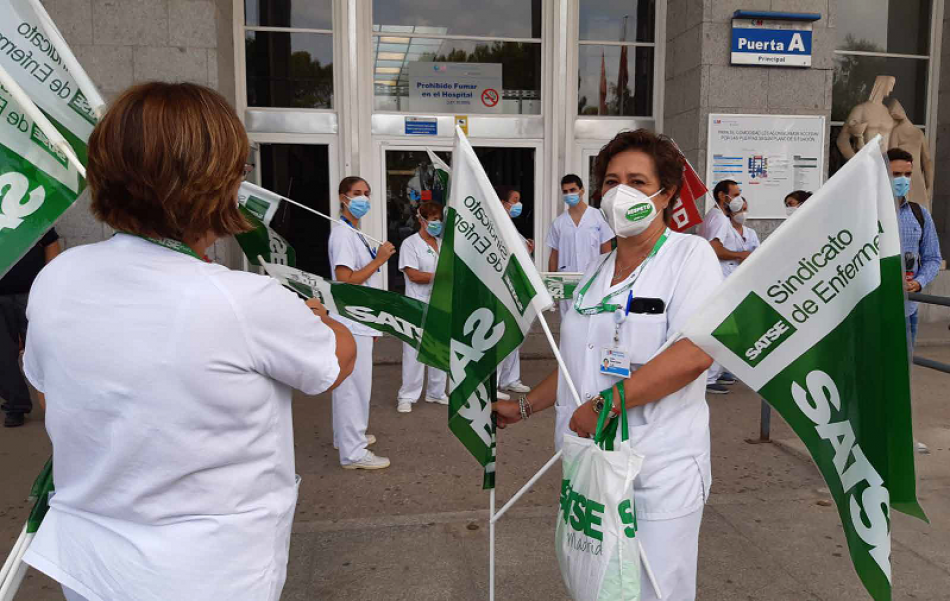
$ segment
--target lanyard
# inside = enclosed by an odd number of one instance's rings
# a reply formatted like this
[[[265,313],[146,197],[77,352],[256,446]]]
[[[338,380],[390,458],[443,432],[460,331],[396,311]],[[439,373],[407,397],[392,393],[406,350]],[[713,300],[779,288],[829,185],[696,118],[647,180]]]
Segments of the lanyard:
[[[376,251],[371,248],[371,247],[362,234],[346,217],[341,216],[341,220],[355,230],[358,234],[358,236],[363,243],[370,255],[372,259],[376,259]]]
[[[153,238],[130,233],[128,232],[121,232],[128,235],[137,237],[152,243],[175,251],[195,258],[202,261],[206,261],[192,249],[183,243],[169,238]]]
[[[670,232],[668,227],[657,241],[649,254],[644,260],[634,274],[629,284],[618,290],[608,294],[597,304],[586,308],[582,307],[584,297],[593,283],[597,279],[602,268],[610,258],[609,254],[601,264],[593,276],[578,293],[574,305],[575,310],[579,313],[587,316],[610,312],[611,313],[623,308],[621,305],[606,303],[610,299],[631,289],[639,278],[647,264],[654,258],[669,236]]]

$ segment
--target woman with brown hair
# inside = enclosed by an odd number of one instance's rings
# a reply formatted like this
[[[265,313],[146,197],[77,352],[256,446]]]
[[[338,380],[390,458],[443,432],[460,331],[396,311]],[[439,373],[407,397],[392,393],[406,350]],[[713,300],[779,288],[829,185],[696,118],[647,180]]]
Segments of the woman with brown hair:
[[[427,201],[420,205],[417,212],[418,232],[406,238],[400,246],[399,259],[399,269],[404,273],[406,280],[406,296],[428,303],[432,290],[434,277],[439,255],[443,225],[443,206],[435,202]],[[417,359],[417,350],[414,346],[404,343],[402,361],[402,384],[397,394],[397,412],[409,414],[422,393],[426,366]],[[448,405],[446,386],[447,373],[429,366],[426,387],[425,400],[430,403]]]
[[[67,599],[97,601],[180,599],[278,600],[285,580],[291,526],[297,497],[291,406],[292,388],[314,395],[336,387],[352,370],[355,354],[353,338],[316,300],[305,304],[272,279],[205,262],[200,257],[215,240],[248,229],[235,201],[248,151],[248,139],[236,114],[216,91],[192,84],[147,83],[131,88],[118,97],[89,137],[88,174],[94,216],[118,232],[110,240],[68,250],[41,272],[34,285],[28,307],[31,330],[24,359],[26,377],[46,396],[46,427],[53,444],[55,493],[48,513],[24,560],[63,584]]]
[[[366,432],[368,426],[372,385],[373,349],[375,339],[381,335],[379,331],[341,316],[339,320],[350,330],[356,342],[357,354],[354,374],[332,393],[334,447],[338,449],[341,466],[345,469],[360,469],[375,470],[390,467],[389,459],[375,454],[366,448],[376,442],[375,436]],[[342,224],[333,225],[328,243],[330,265],[335,281],[382,289],[382,268],[395,252],[393,243],[385,242],[374,249],[361,231],[361,220],[371,209],[371,190],[367,180],[357,176],[349,176],[342,180],[338,188]]]
[[[509,425],[555,404],[557,413],[556,445],[569,428],[583,438],[593,435],[601,413],[607,411],[611,420],[619,416],[621,389],[627,411],[629,437],[635,449],[646,457],[633,486],[639,539],[653,567],[664,600],[683,601],[695,599],[699,528],[710,484],[709,417],[705,396],[705,373],[713,360],[690,340],[675,338],[696,310],[705,305],[723,277],[714,252],[704,238],[670,231],[671,210],[681,185],[684,160],[671,139],[643,129],[619,134],[599,152],[595,165],[595,179],[603,196],[601,209],[617,238],[617,248],[595,263],[581,280],[572,308],[562,320],[560,348],[568,371],[585,403],[577,409],[562,375],[555,370],[533,390],[516,401],[499,401],[495,406],[500,426]],[[655,600],[653,587],[642,586],[641,600]],[[612,404],[603,400],[608,391],[613,391]]]

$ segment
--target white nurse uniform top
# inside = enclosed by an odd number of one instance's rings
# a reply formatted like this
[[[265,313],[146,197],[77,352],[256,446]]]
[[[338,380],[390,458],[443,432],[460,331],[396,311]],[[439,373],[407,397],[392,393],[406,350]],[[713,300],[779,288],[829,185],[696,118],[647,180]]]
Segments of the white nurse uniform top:
[[[645,458],[642,469],[634,484],[637,516],[646,520],[672,519],[686,515],[702,507],[708,494],[711,478],[709,450],[709,415],[705,395],[705,378],[704,374],[680,390],[658,401],[630,409],[628,413],[631,443]],[[682,329],[693,314],[707,303],[711,294],[723,280],[716,257],[709,244],[700,237],[672,232],[656,256],[622,283],[611,287],[616,250],[590,267],[579,287],[594,278],[584,298],[584,307],[596,304],[609,292],[624,289],[633,277],[638,277],[632,288],[634,297],[662,299],[666,307],[662,314],[629,314],[621,327],[620,344],[627,353],[634,369],[650,360],[659,349]],[[560,350],[583,402],[616,384],[617,378],[599,373],[603,347],[612,347],[616,323],[612,312],[584,317],[572,307],[562,322]],[[561,373],[558,382],[556,445],[560,446],[561,435],[575,435],[567,427],[576,406]],[[610,302],[625,305],[629,292],[625,291]]]

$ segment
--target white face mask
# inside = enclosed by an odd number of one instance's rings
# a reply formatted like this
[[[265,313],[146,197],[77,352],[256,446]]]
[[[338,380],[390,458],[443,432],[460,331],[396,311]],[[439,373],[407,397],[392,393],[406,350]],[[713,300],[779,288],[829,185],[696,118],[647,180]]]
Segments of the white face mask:
[[[786,206],[786,215],[790,217],[795,211],[798,207],[794,206]]]
[[[656,205],[650,200],[660,194],[662,189],[649,196],[634,188],[621,184],[604,193],[601,205],[601,209],[608,224],[617,236],[623,238],[633,237],[645,231],[659,215]]]
[[[742,213],[734,214],[733,218],[737,224],[741,225],[746,221],[747,216],[747,212],[740,212]]]
[[[727,205],[732,213],[737,213],[742,210],[744,203],[744,199],[740,196],[736,196],[738,197],[731,198]]]

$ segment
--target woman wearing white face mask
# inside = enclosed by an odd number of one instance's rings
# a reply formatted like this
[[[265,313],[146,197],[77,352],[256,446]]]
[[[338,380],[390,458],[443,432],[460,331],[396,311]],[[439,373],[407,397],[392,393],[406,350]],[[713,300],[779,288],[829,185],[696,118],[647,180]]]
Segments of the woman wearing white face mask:
[[[747,256],[761,245],[756,232],[745,224],[748,211],[748,204],[743,197],[737,197],[742,201],[738,211],[733,211],[732,207],[727,207],[726,211],[730,221],[721,227],[715,234],[716,239],[720,241],[725,249],[734,253],[742,253]],[[736,260],[719,260],[723,275],[727,277],[739,267],[740,262]]]
[[[702,238],[670,231],[671,207],[680,189],[684,160],[671,139],[643,130],[621,133],[602,149],[595,163],[595,178],[603,192],[602,209],[617,238],[617,248],[590,267],[579,285],[573,308],[562,321],[560,348],[568,371],[585,403],[577,409],[562,375],[556,370],[528,394],[515,401],[499,401],[495,406],[500,426],[513,424],[525,416],[555,405],[557,412],[556,445],[569,428],[582,437],[591,436],[602,411],[619,414],[618,383],[622,382],[632,444],[646,459],[633,485],[640,539],[667,601],[689,601],[695,598],[699,527],[710,484],[709,415],[704,393],[706,372],[713,360],[689,340],[680,339],[658,354],[669,339],[675,338],[697,309],[703,307],[722,280],[714,252]],[[653,587],[643,586],[640,599],[655,600]],[[604,402],[602,392],[614,390],[613,404]]]
[[[419,206],[417,217],[419,224],[419,231],[406,239],[400,246],[399,257],[399,269],[404,273],[406,280],[406,296],[427,302],[431,296],[433,278],[438,261],[443,225],[443,207],[438,203],[427,201]],[[417,360],[417,349],[404,343],[403,348],[402,375],[402,385],[397,394],[397,411],[401,413],[409,413],[422,392],[425,372],[425,366]],[[427,402],[445,405],[448,401],[446,390],[446,373],[429,366],[425,398]]]
[[[340,464],[346,469],[381,469],[390,466],[389,458],[377,456],[366,448],[375,442],[375,437],[367,433],[372,382],[372,356],[374,339],[381,335],[378,331],[339,315],[338,320],[350,330],[357,343],[356,365],[351,376],[332,392],[334,446],[339,450]],[[370,187],[363,178],[351,176],[343,179],[338,188],[342,223],[332,227],[329,239],[329,258],[334,281],[377,288],[382,288],[381,268],[395,254],[395,247],[388,241],[374,249],[360,231],[360,221],[370,210]]]
[[[791,217],[794,212],[803,205],[808,198],[813,194],[803,190],[796,190],[789,194],[784,200],[787,216]]]

